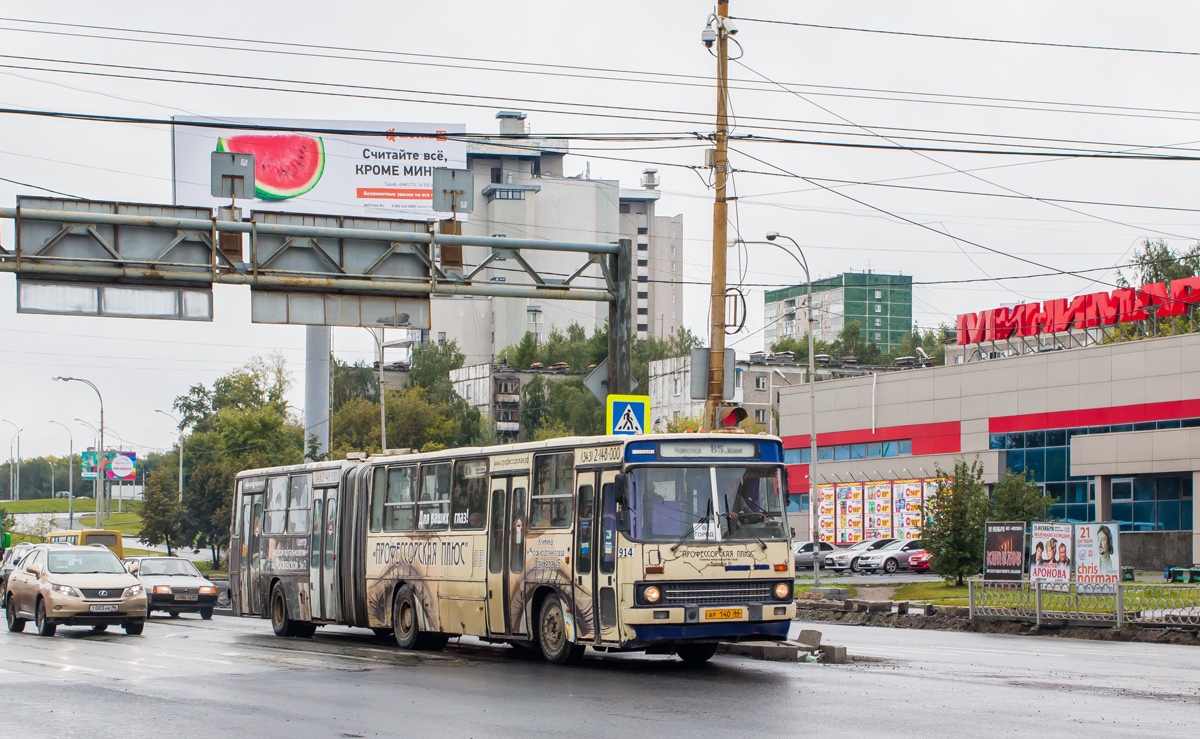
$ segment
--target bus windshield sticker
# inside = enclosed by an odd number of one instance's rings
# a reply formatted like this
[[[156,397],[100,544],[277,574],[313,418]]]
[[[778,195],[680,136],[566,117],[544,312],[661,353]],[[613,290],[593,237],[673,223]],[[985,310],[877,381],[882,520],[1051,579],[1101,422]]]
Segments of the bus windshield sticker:
[[[659,446],[659,455],[665,459],[722,458],[735,459],[753,459],[758,457],[758,444],[751,442],[737,442],[710,441],[706,442],[662,442]]]

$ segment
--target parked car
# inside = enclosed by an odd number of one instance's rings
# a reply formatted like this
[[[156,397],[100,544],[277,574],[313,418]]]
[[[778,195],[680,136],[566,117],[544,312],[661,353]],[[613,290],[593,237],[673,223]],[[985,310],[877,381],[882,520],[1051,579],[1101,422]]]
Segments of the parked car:
[[[838,551],[826,556],[825,561],[825,568],[839,571],[848,569],[854,572],[860,571],[859,564],[860,556],[897,540],[890,538],[881,538],[860,541],[843,550]]]
[[[915,572],[926,572],[931,570],[931,553],[925,550],[921,550],[913,553],[908,562],[909,569]]]
[[[139,579],[147,592],[146,618],[150,619],[152,611],[165,611],[173,618],[177,618],[182,612],[197,613],[205,620],[211,619],[217,599],[217,592],[214,584],[202,576],[192,562],[180,557],[160,557],[149,556],[127,558],[124,563],[127,570]]]
[[[4,606],[6,601],[7,585],[10,573],[18,566],[24,554],[33,548],[33,544],[23,542],[10,547],[5,553],[0,563],[0,607]]]
[[[58,625],[86,625],[98,632],[104,631],[111,625],[121,625],[129,636],[141,634],[144,628],[146,597],[138,580],[127,572],[116,555],[103,546],[79,546],[67,544],[38,544],[21,559],[21,565],[12,572],[6,587],[6,620],[9,631],[21,632],[29,620],[33,620],[40,636],[54,636]]]
[[[814,549],[813,542],[795,542],[793,545],[793,551],[795,566],[796,570],[813,568],[813,555]],[[828,542],[821,542],[820,547],[821,557],[841,549]]]
[[[865,572],[881,571],[890,574],[907,567],[911,556],[915,553],[924,550],[924,543],[917,539],[903,539],[897,540],[862,555],[858,562],[860,569]]]

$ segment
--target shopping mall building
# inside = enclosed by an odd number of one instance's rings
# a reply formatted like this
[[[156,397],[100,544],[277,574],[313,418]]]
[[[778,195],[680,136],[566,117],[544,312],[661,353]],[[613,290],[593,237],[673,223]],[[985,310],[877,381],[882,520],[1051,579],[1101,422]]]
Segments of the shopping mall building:
[[[952,470],[956,460],[981,463],[984,483],[995,483],[1006,470],[1029,471],[1054,499],[1050,517],[1069,522],[1120,521],[1123,563],[1145,568],[1197,563],[1200,537],[1194,530],[1200,473],[1200,333],[1121,341],[1092,329],[1091,338],[1062,342],[1062,332],[1024,337],[960,333],[960,345],[973,347],[974,356],[961,353],[957,364],[821,382],[817,384],[818,502],[809,506],[809,394],[805,385],[780,390],[780,421],[793,501],[789,520],[799,539],[811,539],[811,509],[816,506],[822,537],[843,542],[876,536],[917,535],[922,501],[935,489],[939,470]],[[984,337],[992,343],[981,350]]]

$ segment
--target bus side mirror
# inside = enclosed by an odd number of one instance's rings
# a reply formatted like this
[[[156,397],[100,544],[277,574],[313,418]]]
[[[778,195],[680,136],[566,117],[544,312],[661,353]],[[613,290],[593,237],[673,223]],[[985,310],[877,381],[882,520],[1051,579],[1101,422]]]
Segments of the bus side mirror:
[[[614,479],[614,499],[617,505],[622,509],[626,506],[627,500],[627,493],[628,481],[627,476],[623,473],[618,473]]]

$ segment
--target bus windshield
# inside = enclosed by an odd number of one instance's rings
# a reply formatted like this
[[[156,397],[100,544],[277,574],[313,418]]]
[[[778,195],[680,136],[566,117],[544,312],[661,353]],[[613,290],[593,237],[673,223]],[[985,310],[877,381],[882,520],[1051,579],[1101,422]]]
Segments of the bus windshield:
[[[683,467],[641,467],[629,471],[630,537],[638,541],[693,541],[781,539],[786,537],[783,515],[781,473],[776,467]]]

